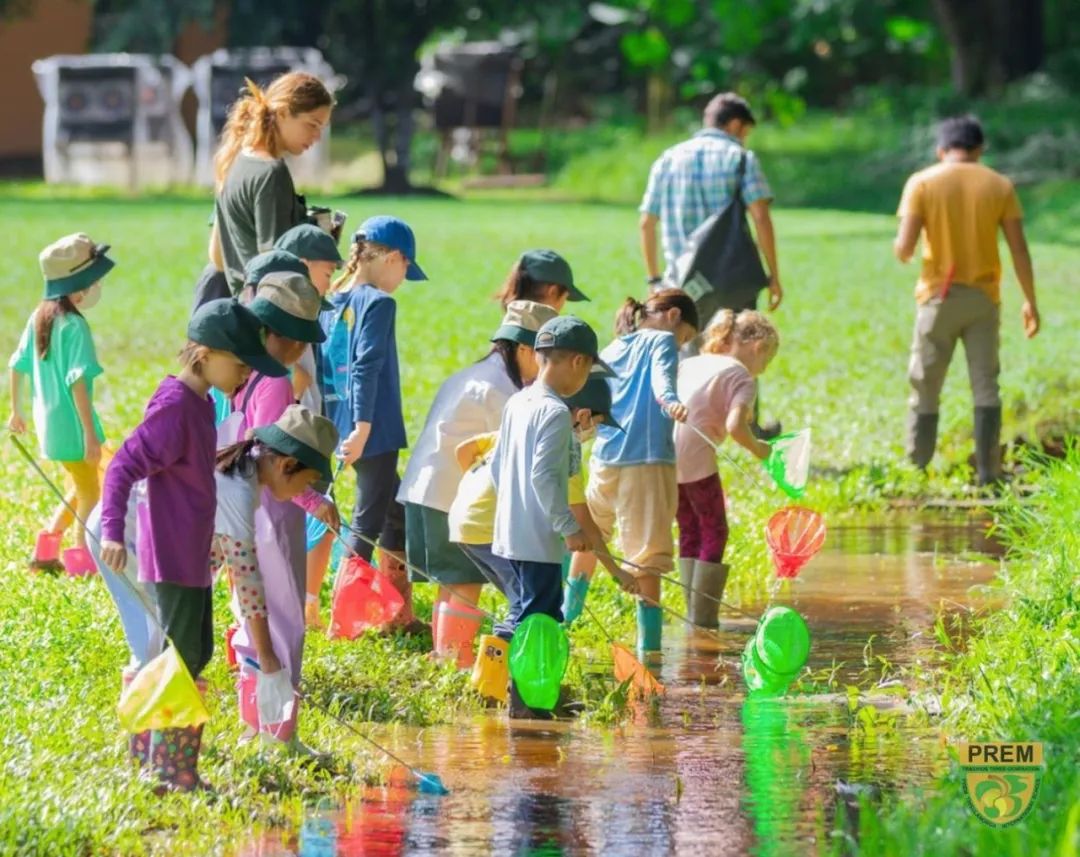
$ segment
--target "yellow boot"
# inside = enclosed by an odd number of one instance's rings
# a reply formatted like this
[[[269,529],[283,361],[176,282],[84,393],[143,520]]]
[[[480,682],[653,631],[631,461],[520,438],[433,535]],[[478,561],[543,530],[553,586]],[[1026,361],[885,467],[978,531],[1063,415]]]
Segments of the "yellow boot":
[[[508,697],[507,685],[509,677],[507,660],[509,647],[508,642],[494,635],[484,635],[479,639],[478,654],[472,670],[471,686],[482,696],[506,704]]]

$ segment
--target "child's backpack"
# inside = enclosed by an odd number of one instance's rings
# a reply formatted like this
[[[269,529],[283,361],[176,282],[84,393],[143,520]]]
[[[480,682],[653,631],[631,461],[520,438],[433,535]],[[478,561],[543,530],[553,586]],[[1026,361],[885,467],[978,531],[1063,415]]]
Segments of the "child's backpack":
[[[349,346],[350,332],[355,323],[354,311],[347,302],[339,309],[334,310],[333,320],[327,339],[321,346],[321,354],[320,379],[324,402],[328,404],[336,402],[345,403],[348,399],[350,374],[349,369]]]

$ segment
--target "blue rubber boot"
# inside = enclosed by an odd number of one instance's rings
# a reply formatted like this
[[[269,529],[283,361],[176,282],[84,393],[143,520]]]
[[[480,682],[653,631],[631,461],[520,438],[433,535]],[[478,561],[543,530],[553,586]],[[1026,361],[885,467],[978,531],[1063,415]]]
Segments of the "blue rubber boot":
[[[565,589],[562,610],[564,617],[564,626],[569,627],[581,614],[584,607],[591,581],[589,577],[582,576],[569,578]]]
[[[637,606],[637,646],[639,653],[657,653],[661,652],[662,634],[662,612],[660,607],[638,599]]]

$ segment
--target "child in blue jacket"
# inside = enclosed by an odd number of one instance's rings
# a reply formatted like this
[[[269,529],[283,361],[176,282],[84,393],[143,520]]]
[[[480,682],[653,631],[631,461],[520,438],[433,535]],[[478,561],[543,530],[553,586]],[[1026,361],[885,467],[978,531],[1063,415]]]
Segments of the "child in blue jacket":
[[[416,240],[410,227],[399,218],[378,215],[365,221],[354,235],[348,264],[328,297],[334,308],[322,314],[321,321],[328,336],[320,354],[320,377],[326,414],[334,423],[341,435],[340,455],[345,464],[353,466],[357,479],[357,494],[352,523],[351,547],[363,558],[370,561],[374,541],[379,543],[382,568],[404,597],[405,606],[395,622],[410,631],[419,631],[411,609],[411,589],[404,567],[404,508],[395,500],[400,483],[397,466],[400,450],[407,446],[402,405],[395,327],[396,304],[391,296],[405,280],[420,281],[428,279],[416,261]]]

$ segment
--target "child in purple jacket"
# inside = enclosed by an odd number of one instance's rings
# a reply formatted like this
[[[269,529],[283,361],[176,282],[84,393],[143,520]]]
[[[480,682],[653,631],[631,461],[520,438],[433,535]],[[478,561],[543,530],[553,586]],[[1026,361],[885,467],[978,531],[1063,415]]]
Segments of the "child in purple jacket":
[[[208,395],[211,386],[231,395],[253,369],[270,376],[283,376],[287,369],[267,354],[257,317],[233,299],[218,299],[201,306],[191,318],[187,331],[188,342],[181,355],[182,368],[178,375],[166,377],[147,405],[143,420],[118,450],[106,473],[101,514],[103,563],[120,574],[126,563],[124,531],[129,495],[135,482],[145,478],[147,502],[140,506],[137,545],[139,576],[153,596],[160,624],[195,680],[209,661],[213,650],[211,548],[216,512],[214,407]],[[149,762],[160,782],[159,790],[188,790],[204,786],[196,771],[202,726],[152,731],[149,735],[135,736],[131,750],[141,762]]]

